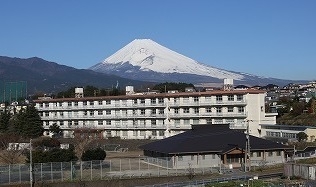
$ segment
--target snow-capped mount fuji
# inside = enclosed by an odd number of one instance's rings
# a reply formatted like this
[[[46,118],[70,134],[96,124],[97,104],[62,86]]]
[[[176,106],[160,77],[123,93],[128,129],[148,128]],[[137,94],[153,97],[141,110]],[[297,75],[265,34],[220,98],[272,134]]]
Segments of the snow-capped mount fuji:
[[[245,84],[249,83],[256,84],[266,82],[271,83],[271,79],[266,80],[264,81],[265,78],[247,74],[224,70],[200,63],[192,59],[167,48],[149,39],[136,39],[131,42],[101,62],[89,68],[90,69],[99,72],[117,75],[126,78],[145,81],[160,82],[185,82],[190,83],[223,82],[223,78],[235,79],[237,82],[241,82]]]

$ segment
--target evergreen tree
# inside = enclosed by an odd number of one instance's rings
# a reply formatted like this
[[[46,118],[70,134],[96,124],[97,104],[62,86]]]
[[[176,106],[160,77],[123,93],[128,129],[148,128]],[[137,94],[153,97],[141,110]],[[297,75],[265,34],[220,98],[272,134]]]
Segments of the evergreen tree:
[[[10,112],[5,108],[5,109],[0,115],[0,133],[3,133],[8,132],[9,128],[9,123],[11,116]]]
[[[53,133],[53,137],[60,137],[62,135],[62,131],[59,126],[55,123],[49,127],[49,131]]]
[[[101,148],[98,148],[94,149],[90,149],[85,151],[82,155],[82,159],[83,161],[98,160],[104,160],[106,156],[106,152],[102,149]]]
[[[33,105],[29,105],[25,110],[21,110],[16,116],[16,117],[14,121],[14,131],[23,137],[28,138],[34,138],[42,136],[44,131],[42,124],[42,122],[37,110],[36,109]]]

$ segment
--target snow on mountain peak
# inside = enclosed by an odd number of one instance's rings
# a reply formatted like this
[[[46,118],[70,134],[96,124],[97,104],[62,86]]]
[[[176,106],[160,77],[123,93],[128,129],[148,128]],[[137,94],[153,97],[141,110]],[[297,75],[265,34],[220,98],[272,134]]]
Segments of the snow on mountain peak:
[[[131,65],[140,67],[140,71],[149,71],[149,70],[161,73],[184,73],[200,75],[213,77],[221,79],[226,78],[231,78],[236,80],[240,80],[244,78],[243,75],[215,68],[198,62],[190,58],[169,49],[157,43],[150,39],[136,39],[131,42],[103,61],[102,64],[106,66],[108,64],[117,65],[126,63],[130,63]]]

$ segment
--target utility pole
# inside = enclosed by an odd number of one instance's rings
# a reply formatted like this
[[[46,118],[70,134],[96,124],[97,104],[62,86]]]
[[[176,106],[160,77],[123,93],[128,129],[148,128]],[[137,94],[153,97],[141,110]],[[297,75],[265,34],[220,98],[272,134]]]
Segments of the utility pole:
[[[32,154],[32,139],[30,139],[30,187],[33,187],[33,169]]]
[[[249,122],[252,120],[246,120],[247,124],[246,135],[246,142],[245,151],[244,166],[244,171],[246,172],[251,170],[250,154],[250,142],[249,127]],[[248,166],[248,170],[247,168]]]

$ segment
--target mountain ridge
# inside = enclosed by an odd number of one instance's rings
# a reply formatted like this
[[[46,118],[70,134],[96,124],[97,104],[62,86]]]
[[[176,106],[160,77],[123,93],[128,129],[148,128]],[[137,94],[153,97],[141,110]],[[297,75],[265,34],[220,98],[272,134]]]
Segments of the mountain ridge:
[[[39,92],[54,93],[65,90],[71,87],[83,87],[88,85],[95,86],[101,88],[110,88],[114,86],[119,82],[120,87],[131,85],[140,86],[148,83],[141,81],[126,79],[118,76],[95,72],[95,71],[83,69],[78,69],[64,65],[59,64],[55,62],[51,62],[37,57],[23,58],[0,56],[0,79],[5,82],[6,81],[27,81],[28,93],[33,94]]]

